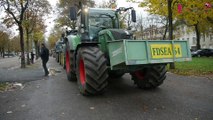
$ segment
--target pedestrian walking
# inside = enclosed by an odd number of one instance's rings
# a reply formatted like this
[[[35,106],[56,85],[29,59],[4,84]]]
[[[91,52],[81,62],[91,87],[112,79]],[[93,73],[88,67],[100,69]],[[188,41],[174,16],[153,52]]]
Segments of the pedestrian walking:
[[[32,51],[31,54],[31,62],[33,65],[34,61],[34,55],[35,55]]]
[[[41,51],[40,56],[42,60],[42,65],[44,69],[45,73],[45,76],[48,76],[49,72],[46,65],[49,59],[49,51],[46,47],[44,43],[42,43],[41,46]]]

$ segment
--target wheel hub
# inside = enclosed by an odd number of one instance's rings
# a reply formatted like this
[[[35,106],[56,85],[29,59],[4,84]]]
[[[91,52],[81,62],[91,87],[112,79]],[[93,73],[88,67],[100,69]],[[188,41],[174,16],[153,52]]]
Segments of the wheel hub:
[[[137,71],[134,73],[138,79],[143,80],[144,78],[144,73],[141,71]]]
[[[66,72],[69,73],[70,71],[70,58],[69,53],[70,52],[66,51]]]
[[[80,67],[79,71],[80,75],[80,81],[83,86],[85,83],[85,68],[83,59],[81,59],[80,62]]]

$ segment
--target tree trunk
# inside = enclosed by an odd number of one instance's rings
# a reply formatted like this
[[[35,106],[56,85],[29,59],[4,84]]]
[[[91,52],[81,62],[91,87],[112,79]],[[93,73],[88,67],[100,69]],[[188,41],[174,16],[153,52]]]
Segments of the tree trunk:
[[[168,13],[169,27],[169,40],[173,40],[173,25],[172,20],[173,22],[172,17],[172,7],[171,9],[172,4],[172,0],[168,0]],[[175,69],[175,66],[174,62],[172,63],[170,63],[170,69]]]
[[[5,47],[2,48],[3,58],[5,58],[5,53],[4,50],[5,52],[4,48]]]
[[[209,17],[207,17],[207,19],[212,25],[213,23],[213,19]]]
[[[7,45],[7,49],[8,59],[10,56],[9,57],[10,52],[10,42],[8,42]]]
[[[30,65],[29,50],[29,31],[30,30],[26,29],[26,34],[27,38],[26,42],[27,46],[26,45],[27,51],[27,65]]]
[[[143,25],[141,23],[140,28],[141,34],[141,38],[143,41]]]
[[[25,68],[26,67],[25,62],[25,57],[24,44],[24,35],[23,28],[21,24],[17,25],[19,26],[20,40],[21,54],[21,68]]]
[[[39,43],[40,45],[39,41],[37,45],[37,51],[38,49],[37,53],[38,51],[38,59],[40,56],[40,47]]]
[[[36,55],[36,61],[39,57],[39,52],[38,41],[34,41],[35,45]]]
[[[0,55],[2,58],[3,55],[2,48],[0,48]]]
[[[200,49],[201,49],[200,42],[200,33],[198,24],[195,25],[196,39],[196,43],[197,41],[196,46],[197,50]]]
[[[168,29],[168,18],[165,26],[164,36],[163,34],[163,40],[166,40],[166,36]]]

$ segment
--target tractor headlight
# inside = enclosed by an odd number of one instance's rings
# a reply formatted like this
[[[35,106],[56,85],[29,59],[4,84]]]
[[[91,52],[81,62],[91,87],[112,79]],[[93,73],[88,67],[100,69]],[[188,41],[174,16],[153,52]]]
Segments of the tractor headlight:
[[[86,13],[88,13],[88,8],[85,8],[84,11]]]

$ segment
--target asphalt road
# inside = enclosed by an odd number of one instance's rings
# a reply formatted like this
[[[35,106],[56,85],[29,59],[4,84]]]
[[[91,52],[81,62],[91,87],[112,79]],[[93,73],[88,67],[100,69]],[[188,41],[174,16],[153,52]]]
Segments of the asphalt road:
[[[20,63],[19,65],[20,61],[19,57],[15,56],[17,57],[8,57],[10,58],[6,57],[4,58],[0,58],[0,69],[14,69],[20,67]]]
[[[44,74],[43,69],[41,65],[41,59],[35,60],[35,64],[31,64],[30,66],[26,66],[26,68],[22,69],[20,69],[21,65],[19,57],[13,57],[7,58],[8,57],[4,58],[0,58],[0,82],[16,82],[14,81],[23,82],[37,80],[42,79]]]
[[[49,67],[62,71],[48,77],[44,77],[39,80],[24,83],[24,88],[0,93],[0,120],[213,120],[213,80],[202,77],[186,76],[182,76],[169,73],[167,74],[167,78],[163,84],[158,89],[146,91],[137,88],[130,79],[129,73],[125,75],[120,79],[110,80],[109,87],[105,94],[99,96],[87,97],[80,95],[76,82],[70,82],[66,80],[65,72],[52,58],[49,63]]]

